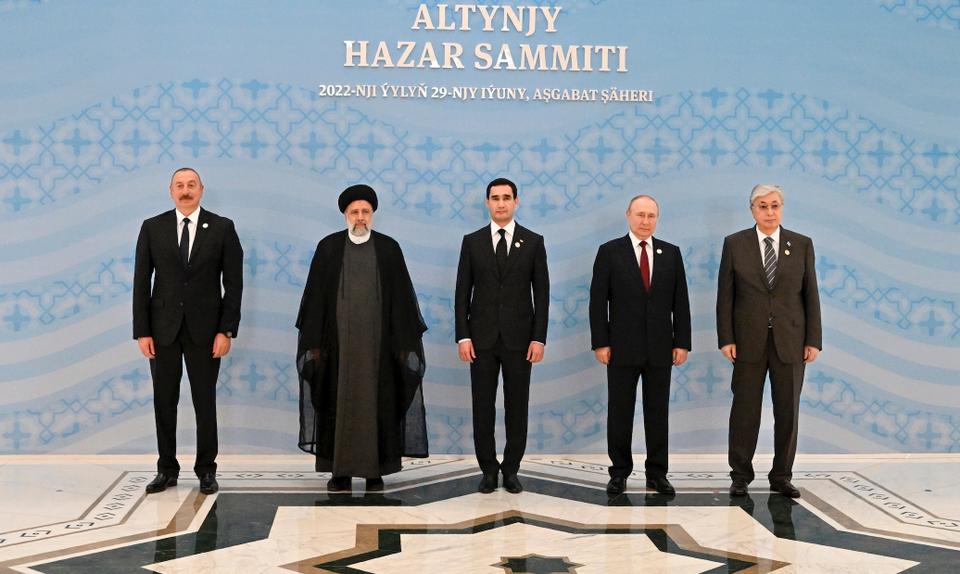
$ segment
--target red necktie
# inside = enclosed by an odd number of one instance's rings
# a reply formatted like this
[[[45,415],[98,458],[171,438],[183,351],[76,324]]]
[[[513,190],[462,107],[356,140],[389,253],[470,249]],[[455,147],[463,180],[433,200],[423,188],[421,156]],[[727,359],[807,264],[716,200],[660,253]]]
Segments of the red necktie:
[[[650,269],[646,249],[647,241],[641,241],[640,244],[641,249],[640,260],[640,270],[643,283],[645,289],[649,294],[650,290]]]

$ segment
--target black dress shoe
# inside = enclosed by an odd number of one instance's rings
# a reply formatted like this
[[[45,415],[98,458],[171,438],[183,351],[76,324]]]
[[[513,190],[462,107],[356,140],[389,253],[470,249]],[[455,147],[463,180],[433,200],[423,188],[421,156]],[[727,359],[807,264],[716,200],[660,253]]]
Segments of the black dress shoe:
[[[516,474],[512,474],[508,475],[504,475],[503,481],[503,485],[506,491],[510,493],[515,494],[522,492],[523,488]]]
[[[200,479],[200,492],[207,495],[215,493],[220,489],[214,473],[205,473]]]
[[[494,473],[490,474],[484,474],[479,484],[478,489],[480,493],[488,494],[493,492],[497,489],[498,483],[498,474]]]
[[[789,498],[799,498],[801,495],[800,491],[788,480],[782,480],[784,481],[770,482],[770,490],[781,494]]]
[[[624,493],[626,489],[626,477],[612,477],[608,482],[606,487],[606,491],[608,495],[614,496],[619,495]]]
[[[335,492],[352,491],[352,479],[348,476],[333,476],[327,483],[327,490],[330,492]]]
[[[384,488],[384,482],[382,478],[376,477],[378,478],[370,478],[366,479],[366,491],[382,491]]]
[[[747,482],[743,480],[733,480],[729,490],[730,495],[735,497],[739,497],[746,496],[748,489]]]
[[[648,477],[646,481],[646,487],[654,489],[660,494],[669,495],[677,494],[673,486],[665,476],[656,476],[652,477]]]
[[[152,481],[145,488],[147,494],[155,493],[164,491],[168,487],[177,485],[178,475],[169,475],[162,473],[158,473]]]

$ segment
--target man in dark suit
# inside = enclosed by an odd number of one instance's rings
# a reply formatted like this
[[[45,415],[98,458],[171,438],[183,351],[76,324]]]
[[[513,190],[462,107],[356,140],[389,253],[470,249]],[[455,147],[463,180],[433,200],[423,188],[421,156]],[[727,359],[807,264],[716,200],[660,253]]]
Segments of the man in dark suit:
[[[645,464],[647,486],[662,494],[674,494],[675,490],[666,477],[668,469],[668,411],[672,365],[684,364],[691,348],[691,328],[688,292],[681,252],[677,246],[653,237],[659,217],[659,206],[653,197],[639,194],[630,201],[625,215],[630,229],[626,236],[605,243],[599,249],[594,263],[589,306],[592,348],[598,361],[607,366],[608,404],[607,441],[611,463],[607,491],[611,496],[625,492],[627,478],[633,470],[632,435],[638,380],[642,378],[642,397],[647,456]]]
[[[530,377],[533,364],[542,361],[548,325],[549,279],[543,237],[517,224],[513,218],[519,202],[516,185],[508,179],[498,178],[488,184],[486,203],[492,222],[463,238],[458,269],[455,298],[456,337],[460,360],[470,363],[475,451],[483,476],[478,489],[483,493],[493,492],[498,487],[498,474],[502,472],[504,489],[513,494],[523,490],[517,474],[526,446]],[[495,405],[499,373],[503,370],[506,441],[502,463],[498,462],[494,435]]]
[[[215,398],[220,359],[228,353],[240,322],[243,252],[232,221],[199,207],[204,187],[199,175],[193,168],[181,168],[174,172],[169,189],[176,208],[143,221],[137,244],[133,288],[133,333],[141,351],[150,361],[154,390],[154,404],[159,456],[156,477],[145,487],[148,493],[159,492],[177,483],[180,468],[176,458],[176,419],[183,365],[185,361],[190,384],[197,424],[197,454],[194,470],[199,478],[201,493],[212,494],[218,490],[215,461],[218,449]]]
[[[751,192],[750,208],[757,225],[725,237],[719,271],[716,313],[719,346],[724,356],[734,364],[732,380],[733,400],[730,417],[728,460],[731,467],[731,496],[744,496],[754,476],[752,461],[759,434],[764,383],[769,371],[774,413],[774,461],[768,476],[771,489],[792,498],[800,497],[800,492],[791,482],[797,443],[799,406],[805,364],[814,361],[822,347],[821,319],[813,243],[810,238],[782,228],[783,191],[774,185],[756,185]]]

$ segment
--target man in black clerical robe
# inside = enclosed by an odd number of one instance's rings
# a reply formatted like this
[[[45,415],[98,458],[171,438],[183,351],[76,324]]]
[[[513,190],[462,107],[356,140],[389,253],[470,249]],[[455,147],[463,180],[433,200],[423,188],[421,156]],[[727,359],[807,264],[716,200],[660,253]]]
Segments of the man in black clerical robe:
[[[425,363],[421,336],[426,329],[400,246],[395,240],[370,228],[378,204],[375,190],[363,184],[346,188],[337,202],[346,219],[347,229],[328,235],[318,243],[307,279],[296,324],[300,332],[296,365],[300,379],[300,448],[315,455],[317,472],[332,472],[328,491],[351,490],[351,477],[365,478],[367,491],[383,489],[382,476],[400,471],[402,457],[426,457],[428,453],[422,387]]]

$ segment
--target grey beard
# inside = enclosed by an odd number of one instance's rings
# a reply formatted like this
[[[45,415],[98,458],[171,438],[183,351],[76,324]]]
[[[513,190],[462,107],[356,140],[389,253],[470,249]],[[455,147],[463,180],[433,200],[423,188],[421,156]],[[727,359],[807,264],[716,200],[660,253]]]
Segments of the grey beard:
[[[361,230],[358,225],[354,225],[350,227],[350,234],[357,237],[362,237],[367,235],[370,231],[370,226],[364,226]]]

